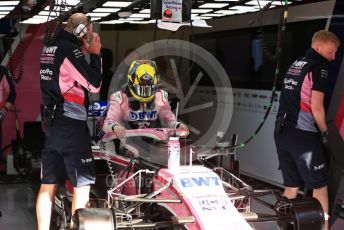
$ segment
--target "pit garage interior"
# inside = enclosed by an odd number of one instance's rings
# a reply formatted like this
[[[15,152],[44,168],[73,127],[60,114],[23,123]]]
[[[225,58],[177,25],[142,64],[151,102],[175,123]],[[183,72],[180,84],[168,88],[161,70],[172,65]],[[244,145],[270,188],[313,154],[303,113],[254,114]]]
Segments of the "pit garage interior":
[[[0,229],[26,230],[37,229],[35,204],[40,184],[41,154],[45,137],[42,121],[42,99],[40,87],[40,57],[43,47],[52,40],[59,29],[64,27],[70,15],[79,11],[91,17],[94,32],[98,33],[101,40],[102,71],[102,85],[100,93],[88,95],[90,103],[87,121],[93,146],[98,181],[94,187],[101,187],[101,200],[107,199],[107,189],[112,189],[108,182],[115,178],[110,157],[104,157],[101,152],[98,121],[108,104],[110,95],[118,90],[127,80],[127,73],[130,63],[137,59],[151,59],[156,61],[162,87],[168,92],[170,105],[178,120],[188,125],[190,132],[189,138],[180,141],[181,165],[191,172],[197,160],[203,162],[203,167],[229,173],[224,184],[238,192],[233,205],[240,215],[231,217],[222,216],[221,221],[238,218],[248,222],[251,229],[306,229],[322,229],[315,223],[319,218],[311,203],[312,191],[305,189],[300,191],[297,200],[283,216],[284,220],[305,218],[281,227],[279,217],[273,209],[283,189],[283,181],[279,166],[273,135],[283,76],[294,60],[302,56],[310,46],[312,35],[319,30],[333,31],[341,41],[335,60],[329,64],[329,82],[324,103],[329,134],[329,148],[327,152],[329,171],[328,183],[330,230],[344,229],[344,67],[343,63],[344,23],[344,1],[340,0],[173,0],[128,0],[124,1],[90,0],[0,0],[0,61],[11,71],[17,94],[16,102],[7,113],[2,125],[2,142],[3,156],[0,162]],[[102,229],[184,229],[213,229],[199,224],[194,227],[190,224],[202,219],[202,214],[179,217],[176,213],[171,221],[166,217],[160,218],[156,226],[153,220],[140,222],[136,219],[126,220],[121,212],[121,222],[117,209],[106,209],[108,202],[104,201],[101,205],[106,214],[117,221],[117,225],[97,225]],[[168,175],[167,162],[168,155],[166,141],[159,144],[160,149],[148,146],[148,159],[134,161],[139,165],[149,165],[156,174],[162,167]],[[152,196],[141,196],[129,197],[129,202],[138,202],[141,209],[159,206],[154,198],[165,192],[162,188]],[[87,210],[78,214],[94,218],[92,227],[78,229],[96,229],[97,217]],[[176,199],[167,198],[161,207],[172,207]],[[59,223],[54,229],[70,229]],[[158,166],[154,165],[161,157],[164,162]],[[264,195],[255,197],[252,189]],[[184,181],[183,185],[188,186],[189,181]],[[188,202],[179,197],[179,202]],[[202,187],[202,182],[194,184]],[[194,187],[192,193],[199,189]],[[258,216],[254,213],[265,213]],[[230,229],[246,229],[240,227]]]

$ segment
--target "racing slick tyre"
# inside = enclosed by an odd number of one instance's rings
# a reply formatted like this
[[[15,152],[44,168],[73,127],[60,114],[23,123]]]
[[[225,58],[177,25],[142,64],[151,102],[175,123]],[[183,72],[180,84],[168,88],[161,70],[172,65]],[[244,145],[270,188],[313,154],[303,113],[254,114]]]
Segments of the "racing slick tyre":
[[[317,199],[310,197],[305,197],[301,198],[297,198],[293,200],[291,200],[293,213],[295,218],[295,230],[301,230],[305,229],[320,230],[323,228],[324,220],[324,213],[320,203]]]
[[[282,230],[305,230],[303,229],[322,230],[324,223],[324,213],[320,203],[317,199],[310,197],[302,197],[298,198],[289,200],[285,198],[284,202],[284,206],[289,207],[283,211],[279,210],[280,212],[292,215],[294,222],[288,222],[278,221],[279,228]]]

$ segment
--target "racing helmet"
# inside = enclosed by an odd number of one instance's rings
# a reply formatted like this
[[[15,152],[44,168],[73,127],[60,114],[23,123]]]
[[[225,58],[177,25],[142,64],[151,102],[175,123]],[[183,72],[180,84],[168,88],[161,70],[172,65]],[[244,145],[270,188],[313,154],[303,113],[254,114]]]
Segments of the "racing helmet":
[[[128,87],[131,94],[134,98],[140,102],[145,103],[151,101],[154,97],[155,92],[158,90],[159,76],[156,64],[153,60],[135,60],[131,65],[128,72]]]

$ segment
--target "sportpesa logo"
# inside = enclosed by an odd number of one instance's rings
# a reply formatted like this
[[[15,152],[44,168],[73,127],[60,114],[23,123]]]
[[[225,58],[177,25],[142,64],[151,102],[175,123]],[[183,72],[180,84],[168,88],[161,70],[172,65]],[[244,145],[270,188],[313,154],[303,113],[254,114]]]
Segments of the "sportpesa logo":
[[[48,69],[40,70],[40,76],[41,80],[52,80],[53,71],[48,68],[46,68]]]

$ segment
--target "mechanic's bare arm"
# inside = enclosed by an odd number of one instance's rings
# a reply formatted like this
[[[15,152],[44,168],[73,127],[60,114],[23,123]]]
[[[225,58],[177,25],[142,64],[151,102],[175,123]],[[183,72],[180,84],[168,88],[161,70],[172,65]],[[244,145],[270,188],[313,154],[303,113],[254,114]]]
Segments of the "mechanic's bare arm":
[[[321,133],[327,131],[327,127],[326,120],[324,105],[323,106],[324,98],[324,93],[319,91],[313,90],[312,89],[311,98],[311,104],[312,114],[317,125]]]

